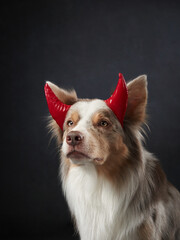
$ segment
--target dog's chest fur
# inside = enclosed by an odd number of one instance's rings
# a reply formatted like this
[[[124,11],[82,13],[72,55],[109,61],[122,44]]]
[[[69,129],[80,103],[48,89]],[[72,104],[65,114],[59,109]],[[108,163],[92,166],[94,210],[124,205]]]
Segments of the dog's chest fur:
[[[141,216],[139,216],[134,219],[134,215],[128,210],[127,211],[128,194],[123,191],[117,193],[112,185],[106,180],[97,175],[95,167],[92,165],[86,165],[88,166],[75,167],[71,168],[66,180],[63,181],[63,186],[64,190],[71,212],[75,217],[77,226],[79,230],[81,236],[81,240],[96,240],[94,239],[103,240],[118,240],[120,239],[125,240],[136,239],[135,234],[133,230],[136,226],[141,220]]]

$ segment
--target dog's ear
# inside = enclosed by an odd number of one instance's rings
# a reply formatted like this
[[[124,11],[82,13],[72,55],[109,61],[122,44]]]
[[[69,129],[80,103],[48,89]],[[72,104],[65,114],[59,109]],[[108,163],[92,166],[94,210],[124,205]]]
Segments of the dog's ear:
[[[147,95],[147,77],[146,75],[142,75],[129,82],[127,86],[128,90],[128,101],[126,113],[125,115],[124,124],[132,125],[136,125],[138,126],[144,122],[145,122],[146,115]]]
[[[62,102],[68,105],[71,105],[77,102],[78,98],[76,93],[75,90],[65,90],[61,88],[60,88],[56,85],[48,81],[49,82],[47,82],[49,86],[52,90],[58,99]],[[58,143],[61,143],[62,141],[62,131],[61,129],[54,119],[50,116],[49,118],[49,122],[48,127],[51,133],[52,133],[52,137],[55,137],[57,139]]]

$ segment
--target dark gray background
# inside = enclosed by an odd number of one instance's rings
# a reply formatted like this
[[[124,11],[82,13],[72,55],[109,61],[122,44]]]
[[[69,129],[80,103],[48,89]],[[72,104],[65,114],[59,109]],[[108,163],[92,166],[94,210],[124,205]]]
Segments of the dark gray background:
[[[76,239],[70,220],[68,209],[62,194],[58,176],[59,160],[55,142],[49,143],[50,136],[47,132],[45,118],[48,112],[43,90],[45,80],[50,80],[65,88],[74,87],[80,97],[97,97],[105,99],[109,97],[110,90],[116,85],[119,72],[123,73],[127,81],[141,74],[147,74],[149,82],[149,103],[148,107],[150,132],[148,130],[147,148],[158,156],[169,179],[180,190],[180,166],[179,153],[180,143],[179,139],[180,133],[180,88],[180,4],[176,1],[89,1],[69,0],[35,1],[4,1],[1,5],[0,23],[1,27],[1,130],[1,167],[0,180],[1,186],[0,235],[1,239]]]

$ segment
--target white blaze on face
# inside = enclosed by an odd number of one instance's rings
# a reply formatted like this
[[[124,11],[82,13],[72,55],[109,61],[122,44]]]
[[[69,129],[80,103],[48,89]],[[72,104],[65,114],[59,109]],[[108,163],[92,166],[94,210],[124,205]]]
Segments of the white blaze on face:
[[[100,100],[91,100],[93,101],[85,102],[79,102],[73,105],[71,109],[72,110],[77,111],[80,117],[80,121],[78,123],[75,128],[71,129],[74,131],[80,131],[80,132],[85,130],[89,128],[92,124],[92,118],[93,114],[97,112],[98,110],[107,109],[109,109],[108,108],[104,101]]]
[[[74,104],[70,109],[67,114],[66,119],[64,124],[66,124],[67,119],[70,119],[72,114],[75,112],[78,113],[79,119],[79,120],[76,125],[71,127],[71,131],[75,131],[80,132],[83,136],[84,137],[83,142],[78,148],[80,148],[78,150],[88,155],[90,158],[92,160],[96,158],[102,158],[101,153],[94,149],[98,144],[97,139],[92,134],[90,130],[93,126],[92,119],[93,115],[99,111],[100,110],[105,110],[109,109],[105,102],[102,100],[93,100],[89,101],[81,101]],[[68,145],[66,141],[66,137],[65,137],[63,142],[62,149],[63,154],[66,156],[70,150],[70,146]]]

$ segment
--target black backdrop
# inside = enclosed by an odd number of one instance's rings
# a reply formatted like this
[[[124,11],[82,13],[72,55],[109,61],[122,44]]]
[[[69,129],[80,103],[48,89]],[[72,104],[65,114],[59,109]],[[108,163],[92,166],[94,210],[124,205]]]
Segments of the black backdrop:
[[[179,156],[180,140],[180,93],[179,89],[180,73],[180,4],[176,1],[94,1],[66,0],[38,1],[4,1],[1,5],[0,23],[1,27],[1,155],[1,172],[0,176],[1,190],[1,212],[0,239],[78,239],[74,234],[66,204],[62,194],[58,176],[59,160],[54,140],[49,144],[50,137],[47,132],[45,117],[48,113],[43,90],[45,80],[50,80],[66,88],[74,87],[80,97],[97,97],[105,99],[109,97],[110,90],[116,85],[119,71],[123,73],[127,81],[141,74],[147,74],[149,82],[149,103],[148,107],[150,132],[148,130],[147,148],[158,156],[169,179],[180,190],[180,181],[179,177],[180,169]]]

